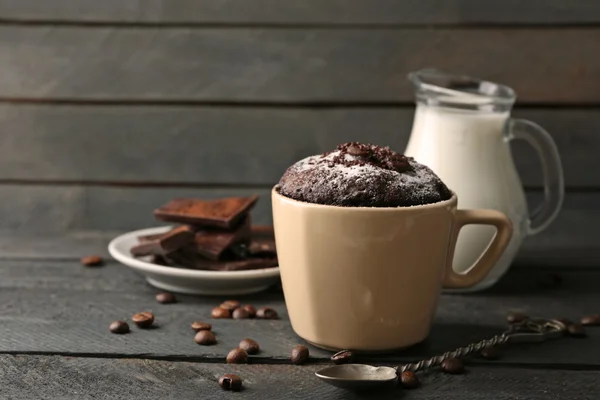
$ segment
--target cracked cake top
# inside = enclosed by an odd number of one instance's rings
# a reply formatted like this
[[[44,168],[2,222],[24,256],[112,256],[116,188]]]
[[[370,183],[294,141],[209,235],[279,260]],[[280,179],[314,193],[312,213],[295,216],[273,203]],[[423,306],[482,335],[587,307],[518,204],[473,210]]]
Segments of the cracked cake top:
[[[293,199],[306,202],[327,205],[351,207],[397,207],[429,204],[451,199],[452,193],[436,174],[430,169],[411,158],[395,152],[386,147],[350,142],[339,145],[335,151],[308,157],[297,162],[288,168],[282,177],[277,188],[280,194]]]

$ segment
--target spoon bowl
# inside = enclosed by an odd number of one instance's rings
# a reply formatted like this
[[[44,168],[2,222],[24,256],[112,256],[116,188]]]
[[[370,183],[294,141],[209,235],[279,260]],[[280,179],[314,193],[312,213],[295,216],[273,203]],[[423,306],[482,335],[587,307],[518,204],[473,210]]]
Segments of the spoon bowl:
[[[317,377],[327,383],[340,388],[351,390],[358,390],[372,388],[378,386],[383,386],[388,385],[397,380],[396,368],[382,366],[376,367],[370,365],[358,364],[347,364],[334,366],[324,368],[315,372]]]

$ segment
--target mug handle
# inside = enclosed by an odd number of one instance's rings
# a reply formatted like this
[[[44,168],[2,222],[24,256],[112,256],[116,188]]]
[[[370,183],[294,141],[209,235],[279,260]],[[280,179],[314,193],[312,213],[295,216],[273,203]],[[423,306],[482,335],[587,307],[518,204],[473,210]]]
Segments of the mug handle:
[[[522,119],[510,119],[507,140],[523,140],[530,144],[539,154],[542,166],[544,186],[544,200],[537,210],[531,213],[528,230],[528,235],[534,235],[542,231],[549,226],[552,221],[556,218],[561,208],[564,198],[565,191],[564,186],[564,176],[560,156],[557,147],[550,134],[540,126],[530,121]]]
[[[512,224],[510,219],[503,213],[495,210],[457,210],[454,219],[449,249],[447,257],[446,273],[443,284],[444,288],[467,288],[475,285],[485,278],[489,272],[494,266],[510,242],[512,235]],[[464,226],[469,224],[490,225],[494,226],[497,231],[493,239],[490,244],[475,263],[465,273],[458,273],[454,271],[453,266],[454,253],[457,241],[460,231]]]

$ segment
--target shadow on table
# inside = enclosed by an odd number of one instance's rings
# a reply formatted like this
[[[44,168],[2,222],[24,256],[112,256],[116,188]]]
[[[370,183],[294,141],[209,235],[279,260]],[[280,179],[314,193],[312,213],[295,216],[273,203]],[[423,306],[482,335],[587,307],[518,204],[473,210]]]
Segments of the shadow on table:
[[[587,268],[533,268],[520,266],[513,266],[509,272],[504,275],[496,285],[484,291],[463,295],[472,297],[485,296],[491,297],[498,296],[506,296],[506,295],[526,297],[545,297],[556,294],[563,295],[571,293],[597,293],[597,281],[600,276],[600,272]]]
[[[393,354],[379,355],[359,354],[357,362],[363,363],[376,362],[382,363],[407,362],[416,362],[426,358],[432,357],[484,339],[488,339],[497,334],[502,333],[503,327],[485,326],[470,324],[454,324],[436,323],[432,328],[430,335],[426,340],[416,345],[403,350],[398,351]]]

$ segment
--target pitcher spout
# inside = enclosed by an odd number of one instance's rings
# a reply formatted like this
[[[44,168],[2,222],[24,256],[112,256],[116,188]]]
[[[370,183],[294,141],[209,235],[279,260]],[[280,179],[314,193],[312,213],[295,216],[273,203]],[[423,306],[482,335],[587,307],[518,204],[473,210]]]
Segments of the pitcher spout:
[[[516,99],[515,91],[507,86],[464,75],[458,75],[431,68],[427,68],[409,73],[408,78],[413,84],[417,104],[472,110],[503,112],[510,111]]]

